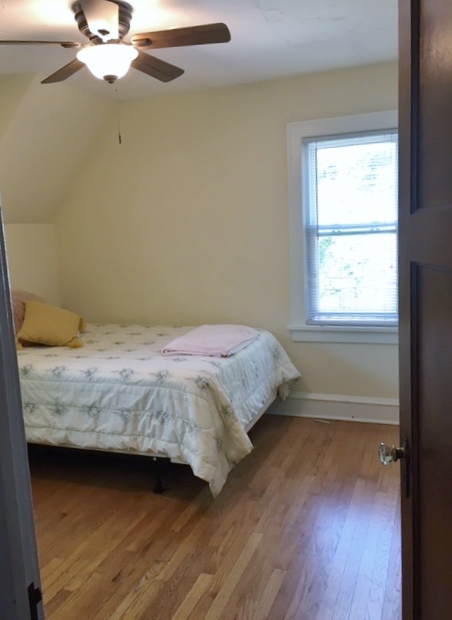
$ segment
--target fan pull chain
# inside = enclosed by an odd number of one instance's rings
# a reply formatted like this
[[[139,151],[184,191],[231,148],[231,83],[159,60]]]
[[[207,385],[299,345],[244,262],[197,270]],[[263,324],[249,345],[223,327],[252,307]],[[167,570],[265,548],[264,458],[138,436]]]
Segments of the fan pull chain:
[[[120,145],[122,144],[122,140],[120,123],[119,108],[119,102],[117,105],[117,115],[118,133],[118,141]],[[115,91],[118,92],[117,88],[116,87]]]
[[[121,146],[122,143],[122,139],[120,126],[119,115],[118,118],[118,141]]]

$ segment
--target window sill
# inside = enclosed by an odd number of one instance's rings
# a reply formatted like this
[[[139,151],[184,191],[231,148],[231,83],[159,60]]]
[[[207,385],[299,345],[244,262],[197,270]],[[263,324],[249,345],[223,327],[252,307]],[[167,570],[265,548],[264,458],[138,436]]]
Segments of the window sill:
[[[288,328],[294,342],[321,342],[325,343],[362,344],[383,344],[398,345],[398,329],[395,327],[390,328],[378,327],[355,327],[295,325],[289,325]]]

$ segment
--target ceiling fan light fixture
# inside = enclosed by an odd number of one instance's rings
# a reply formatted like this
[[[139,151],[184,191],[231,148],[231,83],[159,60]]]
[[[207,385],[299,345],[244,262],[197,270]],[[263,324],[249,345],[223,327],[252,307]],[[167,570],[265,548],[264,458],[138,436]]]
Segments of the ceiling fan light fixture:
[[[138,56],[138,52],[134,47],[125,45],[121,43],[105,43],[91,46],[84,48],[77,53],[77,59],[85,64],[93,75],[99,79],[103,79],[110,83],[124,76],[129,69],[132,61]]]

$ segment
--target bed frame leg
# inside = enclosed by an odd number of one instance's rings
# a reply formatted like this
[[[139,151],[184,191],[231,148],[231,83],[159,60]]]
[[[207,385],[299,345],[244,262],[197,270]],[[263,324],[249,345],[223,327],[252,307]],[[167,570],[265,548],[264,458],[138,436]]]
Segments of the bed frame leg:
[[[159,494],[164,493],[165,489],[162,484],[161,477],[161,463],[159,458],[153,457],[155,474],[155,486],[153,490],[154,493]]]

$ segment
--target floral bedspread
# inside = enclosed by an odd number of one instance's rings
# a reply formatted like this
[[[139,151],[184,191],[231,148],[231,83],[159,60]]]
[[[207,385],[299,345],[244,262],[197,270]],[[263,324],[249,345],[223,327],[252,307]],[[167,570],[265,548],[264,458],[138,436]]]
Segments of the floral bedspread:
[[[190,327],[149,327],[138,325],[90,324],[82,335],[84,347],[78,350],[61,347],[30,347],[18,352],[19,369],[27,442],[166,456],[189,464],[195,475],[208,482],[214,497],[220,492],[232,467],[251,451],[252,445],[245,430],[246,425],[260,412],[271,394],[277,391],[282,398],[286,396],[299,374],[274,336],[265,330],[259,330],[259,337],[242,351],[228,358],[192,356],[166,356],[161,353],[162,348],[175,338],[189,331]]]

